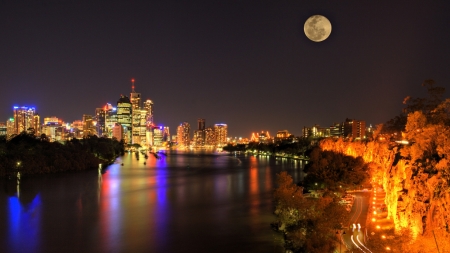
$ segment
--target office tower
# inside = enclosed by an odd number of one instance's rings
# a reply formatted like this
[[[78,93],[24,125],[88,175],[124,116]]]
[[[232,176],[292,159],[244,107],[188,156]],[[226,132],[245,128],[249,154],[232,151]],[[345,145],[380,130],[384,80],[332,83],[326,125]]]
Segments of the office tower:
[[[117,122],[122,125],[124,133],[124,137],[125,143],[131,144],[131,137],[132,121],[131,116],[132,118],[132,105],[129,98],[127,96],[121,95],[117,103]]]
[[[177,129],[177,141],[179,146],[184,147],[188,147],[190,144],[190,126],[188,122],[184,122],[180,124]]]
[[[116,138],[119,142],[120,141],[123,139],[124,131],[124,130],[121,124],[116,122],[112,128],[112,138]]]
[[[40,136],[41,132],[40,116],[37,114],[36,113],[33,117],[33,123],[34,133],[36,136]]]
[[[198,129],[194,131],[194,146],[199,148],[205,146],[205,119],[198,119]]]
[[[361,121],[350,119],[347,118],[344,123],[344,137],[352,138],[357,139],[364,139],[365,137],[365,121]]]
[[[93,116],[91,115],[83,114],[82,120],[83,124],[83,136],[86,137],[90,135],[94,135],[95,134],[94,127]]]
[[[108,103],[104,106],[105,112],[105,123],[106,135],[111,138],[113,137],[112,131],[115,124],[116,123],[118,122],[117,117],[117,109],[114,107],[109,103]]]
[[[204,130],[205,128],[205,119],[198,119],[198,130]]]
[[[7,135],[7,137],[8,139],[15,134],[15,125],[14,118],[11,118],[6,121]]]
[[[214,132],[216,139],[216,143],[217,147],[222,147],[226,145],[227,143],[227,125],[225,124],[215,124],[214,127]]]
[[[106,106],[103,108],[96,108],[95,112],[96,128],[97,134],[99,137],[106,136],[107,136],[106,121]]]
[[[62,121],[55,117],[50,117],[52,118],[44,118],[44,124],[42,127],[42,134],[45,134],[50,141],[62,141],[66,140],[67,132],[67,130]]]
[[[339,138],[344,136],[344,124],[342,123],[334,123],[330,128],[330,136],[332,137]]]
[[[25,131],[31,130],[35,133],[34,126],[35,128],[34,115],[36,114],[35,109],[34,107],[25,107],[25,106],[18,108],[20,107],[15,106],[13,112],[14,110],[14,132],[15,134],[19,134]]]
[[[204,136],[204,131],[202,130],[194,130],[193,139],[193,143],[194,147],[199,148],[203,147],[204,145],[205,144],[203,134]]]
[[[154,111],[153,113],[154,107],[153,109],[153,104],[152,100],[148,99],[144,102],[144,108],[143,108],[147,113],[146,118],[147,122],[146,122],[148,129],[151,129],[152,126],[154,126],[154,121],[153,117]]]
[[[132,143],[138,143],[142,145],[143,146],[148,144],[146,140],[147,124],[147,111],[143,109],[139,109],[137,110],[133,110],[137,112],[135,114],[139,116],[139,123],[137,127],[138,133],[138,139],[135,140],[137,141]]]
[[[163,133],[163,141],[166,142],[170,142],[171,140],[171,138],[169,128],[168,126],[164,126]]]
[[[211,148],[215,146],[216,142],[215,134],[214,131],[213,127],[206,127],[204,133],[205,131],[205,145],[206,147]]]
[[[131,129],[131,118],[132,106],[130,100],[127,96],[121,95],[117,103],[117,122],[121,124],[124,128],[124,132],[126,127]]]
[[[139,93],[135,92],[134,79],[132,79],[132,91],[130,94],[130,101],[132,108],[131,107],[132,129],[132,143],[140,144],[141,143],[140,132],[140,126],[141,114],[139,111],[141,107],[141,93]]]
[[[153,127],[153,146],[160,147],[162,146],[163,142],[163,138],[164,130],[162,126],[158,126],[160,127]]]
[[[132,92],[130,94],[130,101],[132,105],[132,110],[136,109],[140,109],[141,107],[141,93],[139,93],[135,92],[134,79],[132,79]]]

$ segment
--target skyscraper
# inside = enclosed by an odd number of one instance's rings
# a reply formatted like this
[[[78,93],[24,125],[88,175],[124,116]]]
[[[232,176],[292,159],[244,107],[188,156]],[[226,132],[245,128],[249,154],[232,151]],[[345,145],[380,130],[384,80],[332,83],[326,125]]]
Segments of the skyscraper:
[[[103,108],[96,108],[95,113],[96,127],[97,135],[100,137],[106,135],[107,135],[106,124],[106,106]]]
[[[125,143],[131,143],[131,134],[132,122],[131,118],[132,114],[132,105],[129,98],[127,96],[121,95],[117,103],[117,121],[123,128]]]
[[[214,132],[216,139],[216,143],[217,147],[222,147],[226,145],[227,143],[227,125],[225,124],[215,124],[214,127]]]
[[[25,107],[25,106],[18,108],[20,107],[15,106],[13,112],[14,110],[14,132],[15,134],[19,134],[24,131],[28,131],[30,129],[35,133],[35,127],[36,122],[34,117],[36,113],[34,107]]]
[[[141,94],[136,92],[135,93],[134,79],[132,79],[132,91],[130,94],[130,98],[132,119],[132,143],[135,143],[140,144],[141,142],[140,132],[141,118],[141,114],[140,110],[141,106]]]
[[[179,146],[182,147],[189,147],[190,143],[190,125],[188,122],[184,122],[180,124],[177,129],[177,141]]]
[[[83,136],[85,137],[90,135],[94,135],[95,134],[94,127],[93,119],[92,115],[83,114],[82,123],[83,121]]]
[[[150,129],[154,124],[153,113],[154,107],[153,109],[153,104],[152,100],[148,99],[144,102],[144,111],[145,109],[147,113],[146,118],[147,124],[146,122],[148,128]]]

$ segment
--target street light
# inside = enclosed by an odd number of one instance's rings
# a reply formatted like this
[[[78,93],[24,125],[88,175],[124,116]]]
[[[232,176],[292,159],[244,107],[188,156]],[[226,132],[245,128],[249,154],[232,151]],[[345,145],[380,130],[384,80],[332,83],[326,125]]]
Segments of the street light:
[[[339,229],[337,232],[336,230],[336,234],[341,236],[345,234],[346,234],[344,230],[343,229],[341,234],[340,232],[341,232]],[[341,238],[339,238],[340,240],[339,239],[340,244],[340,248],[339,253],[343,252],[341,251],[342,243],[342,242]]]

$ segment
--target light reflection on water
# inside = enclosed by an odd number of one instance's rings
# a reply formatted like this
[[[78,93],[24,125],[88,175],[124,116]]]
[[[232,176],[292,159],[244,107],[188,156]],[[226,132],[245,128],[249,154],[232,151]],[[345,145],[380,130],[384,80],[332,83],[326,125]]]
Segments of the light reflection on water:
[[[285,169],[298,181],[302,162],[267,157],[218,155],[189,153],[161,155],[161,160],[151,155],[146,160],[142,154],[139,160],[132,154],[127,154],[101,174],[92,171],[86,172],[58,174],[24,179],[20,186],[20,199],[9,182],[3,182],[5,191],[0,195],[6,207],[0,207],[0,235],[2,242],[1,247],[9,252],[198,252],[282,252],[279,235],[270,230],[270,222],[274,222],[272,195],[276,174]]]

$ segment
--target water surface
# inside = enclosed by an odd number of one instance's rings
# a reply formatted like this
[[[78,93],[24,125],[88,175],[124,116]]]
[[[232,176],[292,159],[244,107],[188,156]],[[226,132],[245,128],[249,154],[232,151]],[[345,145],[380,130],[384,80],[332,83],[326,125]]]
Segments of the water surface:
[[[101,173],[94,171],[56,174],[43,176],[23,178],[19,186],[13,181],[1,180],[0,207],[0,236],[2,252],[204,252],[283,252],[280,235],[270,229],[270,223],[274,221],[272,195],[277,173],[285,169],[298,181],[301,176],[301,161],[250,156],[231,156],[223,154],[201,153],[168,153],[159,159],[150,155],[147,160],[141,155],[138,161],[134,153],[126,154]]]

